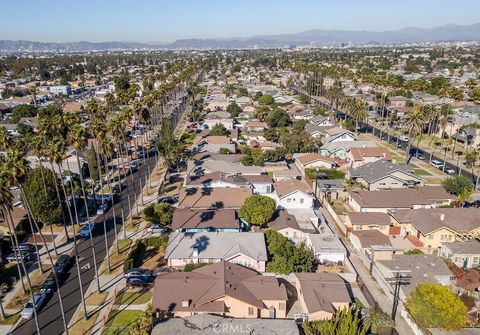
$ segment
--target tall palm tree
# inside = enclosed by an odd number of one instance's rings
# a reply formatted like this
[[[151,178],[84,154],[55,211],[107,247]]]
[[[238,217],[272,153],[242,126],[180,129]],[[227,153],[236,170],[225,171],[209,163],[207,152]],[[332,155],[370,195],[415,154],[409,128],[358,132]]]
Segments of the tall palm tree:
[[[80,164],[80,159],[79,154],[87,147],[87,142],[86,131],[80,124],[76,124],[71,127],[67,137],[68,143],[74,147],[81,186],[82,193],[82,197],[83,197],[87,221],[89,221],[90,217],[88,202],[85,189],[85,184],[83,176],[83,172],[82,168]],[[98,267],[96,257],[95,244],[93,240],[93,236],[90,230],[89,239],[92,252],[95,275],[97,287],[97,291],[100,292],[101,288],[99,278]]]
[[[368,112],[363,101],[359,99],[353,99],[346,105],[349,116],[355,121],[355,133],[358,133],[358,131],[359,125],[358,127],[359,122],[364,120],[368,117]]]
[[[413,138],[421,132],[425,123],[425,117],[421,106],[416,105],[413,109],[412,112],[407,114],[404,121],[405,126],[408,131],[409,138],[412,139],[408,143],[406,150],[406,154],[405,159],[408,163],[408,158],[410,154],[410,150],[413,140]]]

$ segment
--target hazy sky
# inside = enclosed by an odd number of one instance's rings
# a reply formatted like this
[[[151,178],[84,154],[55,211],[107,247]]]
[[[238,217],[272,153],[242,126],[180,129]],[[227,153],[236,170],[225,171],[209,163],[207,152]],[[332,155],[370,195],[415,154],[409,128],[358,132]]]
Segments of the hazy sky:
[[[38,41],[78,41],[82,40],[95,41],[170,41],[181,38],[212,38],[269,34],[292,33],[310,29],[383,30],[399,29],[407,26],[428,27],[450,23],[469,24],[480,22],[480,0],[263,0],[52,0],[13,0],[2,3],[2,17],[0,21],[0,39],[20,39]]]

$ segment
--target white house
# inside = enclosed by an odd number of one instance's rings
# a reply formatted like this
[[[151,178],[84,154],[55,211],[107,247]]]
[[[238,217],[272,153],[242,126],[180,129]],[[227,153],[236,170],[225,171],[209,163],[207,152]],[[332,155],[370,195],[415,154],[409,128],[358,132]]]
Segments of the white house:
[[[294,209],[297,208],[314,208],[314,197],[312,192],[306,184],[302,181],[295,179],[286,179],[275,182],[274,186],[277,198],[277,206],[283,208],[289,209],[290,208]]]
[[[307,234],[306,241],[306,245],[312,248],[316,259],[319,263],[323,264],[329,262],[339,264],[344,264],[345,260],[347,256],[347,252],[345,248],[342,243],[337,236],[329,234]]]

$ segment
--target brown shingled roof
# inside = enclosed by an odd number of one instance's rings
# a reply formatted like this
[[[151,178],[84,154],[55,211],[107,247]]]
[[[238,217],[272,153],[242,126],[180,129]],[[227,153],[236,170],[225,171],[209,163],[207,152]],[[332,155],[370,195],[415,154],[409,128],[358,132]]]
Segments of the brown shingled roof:
[[[171,227],[173,229],[184,229],[199,228],[203,229],[210,228],[224,229],[228,228],[239,229],[239,223],[236,211],[232,209],[206,210],[183,209],[179,208],[174,211]]]
[[[367,225],[371,224],[376,225],[391,225],[391,221],[389,215],[385,213],[381,212],[348,212],[347,214],[351,221],[352,225]]]
[[[307,194],[311,194],[312,190],[309,188],[305,182],[296,179],[290,178],[286,179],[284,179],[275,182],[275,188],[277,195],[281,198],[297,190],[303,192]]]
[[[245,268],[239,265],[225,261],[221,261],[198,269],[191,272],[177,272],[161,275],[156,278],[152,303],[154,309],[173,312],[186,311],[196,312],[201,311],[213,313],[225,311],[222,299],[226,297],[231,297],[260,308],[267,308],[261,300],[287,300],[285,285],[279,283],[278,278],[271,276],[265,277],[250,269]],[[182,301],[189,301],[188,307],[183,305]]]
[[[350,151],[355,161],[362,161],[364,158],[369,157],[383,158],[384,159],[390,161],[392,160],[392,157],[388,148],[382,147],[355,147],[350,149]]]
[[[248,188],[224,188],[202,189],[198,189],[194,188],[190,189],[182,188],[179,193],[178,208],[202,208],[206,209],[215,208],[237,208],[241,207],[246,199],[252,194],[252,190]]]
[[[331,158],[326,156],[323,156],[317,153],[308,153],[306,154],[301,156],[296,159],[303,165],[309,164],[318,161],[322,161],[330,164],[334,164],[335,161]]]

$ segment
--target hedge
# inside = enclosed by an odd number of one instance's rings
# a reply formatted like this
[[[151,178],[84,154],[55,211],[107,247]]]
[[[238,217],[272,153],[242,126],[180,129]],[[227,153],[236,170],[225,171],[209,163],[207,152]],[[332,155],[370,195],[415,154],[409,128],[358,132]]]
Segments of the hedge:
[[[140,265],[142,260],[141,257],[146,249],[146,244],[142,241],[137,241],[134,246],[133,246],[124,263],[124,271],[127,271]]]

